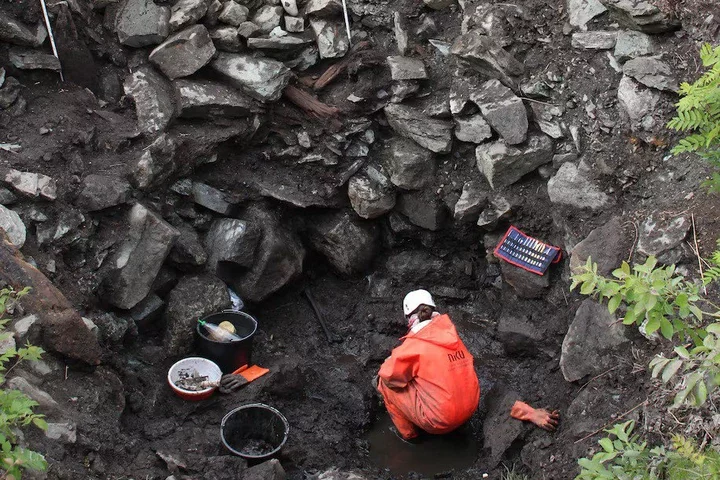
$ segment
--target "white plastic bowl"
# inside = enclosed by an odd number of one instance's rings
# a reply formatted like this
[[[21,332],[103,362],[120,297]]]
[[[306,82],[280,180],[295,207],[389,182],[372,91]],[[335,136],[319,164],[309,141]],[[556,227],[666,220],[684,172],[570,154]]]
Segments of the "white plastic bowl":
[[[211,396],[217,387],[210,387],[203,390],[194,391],[183,389],[174,383],[180,379],[180,373],[187,372],[197,371],[199,375],[208,377],[208,381],[219,382],[222,376],[222,372],[217,364],[207,359],[199,357],[188,357],[177,362],[169,369],[167,379],[170,386],[175,393],[183,399],[196,401],[205,399]]]

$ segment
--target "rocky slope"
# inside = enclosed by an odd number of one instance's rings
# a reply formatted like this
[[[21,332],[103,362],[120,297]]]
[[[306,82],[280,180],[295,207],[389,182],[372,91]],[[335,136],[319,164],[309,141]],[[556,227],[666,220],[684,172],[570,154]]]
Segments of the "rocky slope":
[[[238,403],[263,400],[281,409],[291,421],[293,431],[280,460],[291,478],[384,478],[396,475],[369,461],[364,434],[379,412],[369,381],[403,330],[398,304],[406,289],[428,287],[456,320],[475,357],[483,391],[482,407],[467,428],[483,443],[473,467],[452,473],[453,478],[478,478],[484,471],[499,476],[501,463],[522,465],[531,478],[572,478],[577,460],[594,445],[592,433],[644,400],[654,389],[639,364],[662,347],[621,328],[602,306],[568,293],[570,267],[592,256],[607,273],[623,260],[655,255],[693,276],[697,259],[686,241],[694,220],[702,254],[712,250],[720,229],[715,212],[717,201],[697,187],[708,171],[696,159],[667,156],[672,139],[664,127],[673,110],[678,82],[696,76],[698,41],[719,41],[718,18],[710,3],[668,3],[626,0],[528,0],[514,4],[485,1],[348,0],[351,39],[346,32],[341,1],[183,0],[73,0],[49,5],[58,58],[54,57],[37,2],[12,0],[0,6],[0,223],[7,236],[0,250],[0,283],[35,288],[11,322],[15,343],[31,339],[51,352],[43,362],[19,371],[7,384],[36,398],[53,426],[45,435],[28,432],[28,443],[47,454],[50,478],[227,478],[279,478],[277,465],[262,466],[276,473],[259,473],[223,451],[216,433],[223,414]],[[197,318],[231,306],[230,287],[260,321],[254,359],[273,373],[236,394],[195,405],[174,398],[163,382],[169,364],[194,349],[189,333]],[[491,251],[510,224],[564,250],[564,260],[542,278],[496,260]],[[563,415],[563,427],[553,437],[508,419],[503,405],[514,398],[558,407]],[[299,292],[312,287],[340,342],[327,344]],[[661,431],[663,406],[650,402],[632,414]]]

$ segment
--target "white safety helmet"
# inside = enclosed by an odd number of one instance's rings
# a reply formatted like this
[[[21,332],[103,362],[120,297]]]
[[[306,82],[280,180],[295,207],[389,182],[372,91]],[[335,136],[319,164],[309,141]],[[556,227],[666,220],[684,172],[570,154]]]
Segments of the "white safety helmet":
[[[409,315],[421,305],[428,305],[434,307],[436,306],[431,295],[427,290],[420,289],[409,292],[405,297],[403,301],[403,308],[405,316]]]

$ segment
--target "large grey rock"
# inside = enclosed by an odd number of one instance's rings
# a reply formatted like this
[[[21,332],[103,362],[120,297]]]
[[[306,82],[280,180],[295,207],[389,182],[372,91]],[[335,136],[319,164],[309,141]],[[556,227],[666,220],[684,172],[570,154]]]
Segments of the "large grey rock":
[[[286,474],[278,459],[272,459],[265,462],[247,469],[244,474],[243,480],[286,480]]]
[[[420,189],[428,185],[433,181],[435,172],[435,161],[431,152],[419,146],[412,141],[399,137],[394,137],[392,141],[387,159],[387,167],[390,174],[390,181],[398,187],[409,190]]]
[[[300,33],[305,31],[305,22],[303,18],[294,17],[286,15],[284,18],[284,22],[286,31],[294,33]]]
[[[455,4],[455,0],[423,0],[426,6],[435,10],[441,10]]]
[[[258,58],[245,54],[235,54],[221,52],[211,64],[212,68],[219,72],[229,82],[249,95],[263,102],[279,100],[283,90],[289,82],[292,72],[281,62],[265,58]]]
[[[479,114],[475,114],[467,117],[454,117],[455,125],[454,133],[456,138],[461,141],[479,144],[492,137],[492,132],[490,126],[483,116]]]
[[[342,11],[342,4],[337,0],[309,0],[305,8],[305,14],[320,17],[332,17],[339,16]]]
[[[579,267],[584,266],[588,258],[598,265],[597,273],[604,276],[609,276],[614,269],[618,268],[627,257],[631,250],[633,237],[624,229],[621,217],[614,217],[602,226],[593,230],[588,236],[574,247],[570,253],[570,267],[573,272],[577,272]]]
[[[171,36],[151,52],[149,56],[150,62],[157,66],[170,80],[191,75],[209,63],[216,52],[214,44],[205,26],[201,25],[194,25]]]
[[[127,0],[121,6],[116,18],[116,30],[120,43],[130,47],[139,48],[161,43],[170,33],[170,8],[156,4],[151,0]]]
[[[58,403],[51,395],[32,384],[24,378],[19,376],[16,376],[8,380],[7,386],[11,389],[20,391],[27,396],[36,402],[41,409],[47,411],[48,413],[55,414],[61,411],[60,405]]]
[[[478,28],[456,38],[452,46],[451,53],[463,60],[471,67],[484,75],[500,80],[505,84],[512,87],[516,84],[512,77],[523,75],[525,66],[504,49],[502,45],[490,37],[483,34]]]
[[[479,92],[472,97],[473,101],[479,106],[485,118],[493,129],[498,132],[508,145],[513,145],[521,143],[526,140],[528,125],[527,114],[522,100],[518,97],[508,88],[504,86],[497,80],[491,80],[482,85]]]
[[[310,25],[316,37],[320,58],[336,58],[344,56],[348,51],[350,44],[344,24],[338,21],[320,18],[310,18]]]
[[[242,44],[236,27],[228,26],[223,26],[221,27],[213,28],[209,30],[209,34],[217,50],[235,53],[239,52],[244,48]]]
[[[218,82],[206,80],[178,80],[174,83],[176,95],[177,110],[180,117],[193,118],[224,117],[245,117],[261,111],[262,107],[257,101],[237,90]]]
[[[487,188],[483,186],[481,182],[476,180],[472,180],[465,183],[460,197],[454,207],[454,219],[459,222],[476,222],[481,212],[488,202],[488,193]]]
[[[447,217],[447,210],[444,204],[438,197],[433,190],[428,189],[400,194],[397,210],[407,216],[411,223],[422,228],[433,231],[437,231],[442,228]]]
[[[176,140],[168,134],[161,134],[146,148],[145,148],[140,156],[129,164],[129,178],[132,184],[137,188],[142,190],[146,190],[163,183],[176,171],[175,158],[178,145]]]
[[[678,29],[681,26],[679,20],[669,13],[660,9],[656,2],[652,2],[647,0],[602,0],[605,5],[611,12],[613,16],[619,23],[627,28],[634,30],[638,30],[647,33],[661,33]]]
[[[609,203],[609,197],[604,193],[592,182],[587,178],[586,173],[571,163],[566,163],[561,166],[556,175],[551,178],[548,182],[548,194],[551,202],[555,204],[570,206],[577,208],[587,208],[593,210],[600,209]]]
[[[220,22],[237,27],[241,24],[246,21],[249,15],[249,10],[246,6],[240,5],[232,0],[228,0],[224,5],[222,10],[220,13],[218,18]]]
[[[551,140],[545,135],[532,134],[525,145],[514,147],[507,146],[504,142],[500,141],[479,145],[476,149],[477,168],[484,174],[493,189],[501,188],[513,184],[525,175],[533,171],[539,166],[552,161],[553,149]]]
[[[252,22],[246,21],[239,26],[237,30],[239,36],[246,39],[258,36],[260,36],[262,33],[258,26]]]
[[[513,312],[503,311],[498,323],[497,332],[498,338],[507,354],[513,356],[532,355],[536,355],[543,350],[543,346],[546,342],[546,324],[543,316],[538,315],[534,316],[526,314],[520,314]]]
[[[607,11],[604,5],[598,0],[568,0],[567,3],[568,8],[569,22],[572,26],[577,27],[583,30],[587,29],[586,25],[589,21]]]
[[[647,255],[652,255],[657,256],[680,245],[687,235],[692,223],[688,217],[684,215],[675,216],[659,211],[655,211],[640,225],[637,248],[641,252]]]
[[[209,185],[199,182],[193,182],[192,193],[194,202],[206,208],[222,215],[228,215],[230,214],[234,204],[228,195],[221,191]]]
[[[366,271],[379,250],[379,234],[377,229],[373,224],[359,220],[356,216],[345,211],[341,212],[321,215],[310,220],[307,229],[308,238],[311,248],[322,254],[334,268],[344,275],[354,275]]]
[[[490,451],[487,468],[494,468],[500,461],[505,453],[526,430],[523,422],[510,417],[509,413],[515,401],[522,400],[519,394],[506,388],[499,384],[495,384],[486,396],[487,413],[483,422],[484,448]]]
[[[47,200],[55,200],[57,196],[57,181],[51,177],[46,175],[33,172],[23,172],[13,169],[9,169],[6,173],[4,181],[18,193],[24,196],[33,198],[40,197]]]
[[[660,98],[660,93],[652,89],[643,88],[635,81],[627,76],[623,76],[618,87],[618,100],[620,105],[627,114],[630,120],[632,130],[637,131],[643,129],[647,125],[651,127],[654,125],[653,113]]]
[[[676,92],[678,88],[678,81],[673,75],[671,67],[667,64],[655,57],[640,57],[629,60],[623,65],[623,74],[633,78],[642,84],[655,89]]]
[[[194,270],[206,263],[208,256],[196,230],[187,224],[180,224],[175,226],[179,233],[179,235],[168,256],[168,261],[174,266],[181,270]]]
[[[207,13],[210,4],[210,0],[179,0],[173,5],[169,22],[170,30],[175,31],[197,22]]]
[[[0,205],[0,229],[6,233],[11,243],[18,248],[22,248],[26,240],[26,228],[19,216],[15,211],[8,209],[2,205]]]
[[[616,44],[618,32],[614,31],[592,31],[588,32],[579,32],[573,33],[571,40],[572,47],[577,48],[597,50],[608,50],[613,48]]]
[[[525,298],[539,298],[545,294],[550,285],[550,281],[549,274],[542,275],[538,275],[503,261],[501,264],[501,271],[503,279],[513,288],[518,297]]]
[[[245,213],[242,218],[249,223],[257,225],[262,232],[261,240],[257,248],[254,262],[251,268],[231,281],[231,284],[243,300],[258,302],[263,300],[293,280],[300,276],[306,252],[296,234],[290,230],[286,226],[276,214],[261,206],[253,205]]]
[[[11,64],[16,68],[23,70],[46,70],[61,71],[60,61],[54,55],[35,50],[14,47],[9,50],[9,59]]]
[[[33,31],[19,21],[2,12],[0,15],[0,41],[16,45],[30,47],[39,47],[47,37],[47,33],[43,26],[39,26]]]
[[[75,202],[78,207],[86,211],[96,211],[122,204],[128,200],[130,195],[130,187],[129,183],[120,177],[105,175],[89,174],[83,180],[81,190]]]
[[[624,332],[624,326],[618,322],[614,315],[610,314],[607,307],[587,298],[579,307],[563,341],[560,362],[560,368],[566,381],[573,382],[590,375],[598,374],[617,364],[616,355],[628,341]]]
[[[205,236],[205,244],[208,254],[207,269],[222,278],[227,278],[227,274],[231,274],[233,269],[251,267],[255,256],[255,252],[261,237],[261,230],[259,225],[242,220],[229,218],[215,220]]]
[[[216,277],[206,274],[194,276],[184,276],[168,296],[168,303],[164,316],[167,326],[164,342],[165,352],[169,355],[180,355],[189,353],[193,347],[196,323],[199,319],[223,310],[231,305],[229,294],[225,283]]]
[[[452,130],[453,126],[452,122],[441,120],[432,119],[422,114],[421,111],[413,107],[397,104],[389,104],[384,109],[388,122],[395,131],[404,137],[412,139],[421,146],[436,153],[447,153],[451,150],[452,144]]]
[[[172,120],[175,110],[172,87],[164,78],[149,66],[142,66],[126,78],[124,85],[125,94],[133,98],[138,122],[138,128],[142,133],[151,134],[163,131]]]
[[[397,81],[408,80],[423,80],[429,78],[424,64],[421,59],[401,56],[387,56],[387,62],[390,67],[392,79]]]
[[[622,30],[617,33],[617,40],[614,51],[614,56],[618,62],[623,63],[630,59],[643,56],[650,55],[655,52],[656,48],[655,44],[650,36],[640,32],[629,30]]]
[[[283,8],[280,6],[265,5],[256,11],[252,19],[253,23],[258,26],[263,33],[269,33],[274,29],[280,25],[283,14]]]
[[[348,183],[348,196],[352,207],[361,218],[370,219],[378,217],[388,212],[395,206],[396,200],[396,194],[389,180],[385,174],[373,167],[368,167],[363,171],[358,173],[351,177]]]
[[[178,236],[179,232],[160,217],[142,204],[136,203],[129,213],[128,224],[126,236],[113,258],[111,270],[104,283],[106,300],[113,305],[122,309],[129,309],[133,307],[147,296],[156,277],[164,261]]]

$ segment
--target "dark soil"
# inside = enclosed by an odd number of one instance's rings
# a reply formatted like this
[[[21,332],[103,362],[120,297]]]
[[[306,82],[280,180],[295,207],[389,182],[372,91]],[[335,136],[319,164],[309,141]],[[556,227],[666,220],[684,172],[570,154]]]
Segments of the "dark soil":
[[[171,452],[184,460],[189,478],[206,478],[228,454],[220,442],[220,421],[227,412],[244,403],[263,402],[280,410],[290,422],[290,436],[279,457],[292,480],[333,467],[361,471],[374,480],[400,477],[376,462],[378,458],[366,435],[384,414],[371,383],[382,361],[406,331],[399,304],[402,297],[411,287],[453,287],[465,292],[457,298],[441,298],[438,307],[451,315],[474,358],[483,394],[480,408],[464,429],[479,445],[472,463],[444,478],[475,480],[485,472],[498,479],[504,467],[491,464],[482,444],[487,392],[500,385],[512,389],[533,406],[558,408],[564,418],[572,401],[585,390],[606,401],[593,404],[592,416],[602,428],[648,398],[657,388],[643,369],[650,357],[666,348],[639,339],[617,361],[617,367],[582,384],[566,383],[558,366],[561,343],[582,297],[568,292],[569,272],[566,259],[549,269],[551,288],[541,300],[519,299],[510,286],[492,287],[486,251],[495,244],[483,244],[484,233],[474,226],[454,225],[442,231],[394,235],[386,218],[377,222],[384,233],[384,249],[366,278],[340,278],[317,256],[307,258],[304,277],[263,303],[247,307],[260,323],[253,345],[253,362],[272,371],[234,393],[195,403],[178,399],[167,385],[167,370],[178,359],[164,357],[161,333],[151,332],[129,340],[95,371],[58,368],[43,386],[79,425],[77,444],[62,446],[33,432],[28,435],[50,460],[49,478],[165,479],[169,466],[155,452]],[[719,198],[698,188],[709,168],[695,158],[668,156],[668,148],[677,138],[658,125],[656,138],[634,136],[622,118],[610,134],[593,128],[582,107],[586,95],[602,110],[613,111],[620,75],[610,67],[604,54],[574,50],[562,31],[564,2],[553,0],[524,1],[513,52],[532,72],[561,74],[568,83],[560,102],[574,104],[563,119],[582,128],[585,159],[599,176],[602,189],[613,197],[614,206],[596,214],[559,209],[548,200],[545,178],[534,172],[502,193],[516,206],[511,221],[527,234],[553,245],[572,246],[618,213],[636,224],[654,210],[693,214],[701,255],[712,253],[720,236]],[[126,163],[142,150],[144,139],[136,139],[132,106],[121,101],[101,108],[93,94],[46,74],[22,74],[27,112],[17,118],[0,113],[0,142],[22,143],[20,155],[0,151],[0,166],[44,173],[58,179],[59,199],[40,207],[52,219],[71,207],[82,176],[92,173],[127,174]],[[297,185],[299,170],[311,189],[335,184],[352,162],[345,160],[335,167],[305,166],[263,155],[282,143],[283,135],[303,128],[313,136],[327,135],[323,121],[311,120],[282,101],[274,106],[269,124],[255,145],[223,144],[217,163],[199,168],[192,177],[243,197],[255,198],[254,182]],[[577,461],[594,447],[597,436],[577,441],[572,424],[563,423],[556,434],[527,428],[505,457],[506,464],[524,464],[531,478],[567,479],[577,474]],[[42,267],[57,259],[58,271],[47,275],[82,312],[97,312],[105,307],[96,297],[99,279],[91,266],[73,264],[70,246],[40,248],[31,235],[23,252]],[[678,78],[691,78],[698,73],[694,39],[714,39],[712,26],[702,24],[714,2],[687,3],[679,3],[687,31],[656,36],[664,54],[673,60]],[[378,68],[376,73],[357,72],[323,90],[321,100],[337,106],[349,117],[365,115],[378,126],[380,142],[391,135],[381,113],[356,110],[347,95],[370,85],[390,84],[387,71]],[[457,201],[464,181],[478,174],[472,146],[459,143],[452,153],[439,158],[435,188],[447,204]],[[497,337],[497,322],[504,312],[528,316],[547,331],[545,343],[530,349],[509,352]],[[386,260],[391,254],[419,249],[430,251],[444,262],[448,271],[431,272],[425,277],[387,278]],[[123,209],[89,215],[97,244],[114,242],[123,236]],[[429,50],[418,50],[430,67],[434,90],[449,90],[450,67]],[[460,33],[457,8],[437,14],[438,39],[451,40]],[[166,212],[173,211],[179,199],[166,189],[134,195]],[[277,202],[273,206],[301,231],[304,218],[326,210],[319,208],[299,209]],[[309,287],[338,343],[329,343],[301,291]],[[39,19],[37,2],[8,1],[10,12],[30,24]],[[392,32],[378,27],[371,35],[381,58],[391,53]],[[418,24],[422,2],[400,1],[411,23]],[[675,96],[665,95],[659,107],[663,118],[671,117]],[[272,447],[252,439],[242,450],[261,454]],[[651,417],[660,407],[651,404],[624,418]],[[681,263],[695,273],[697,259],[687,254]],[[602,16],[590,29],[602,29],[613,22]],[[453,274],[460,263],[473,272],[465,277]],[[320,74],[328,64],[320,64],[310,75]]]

